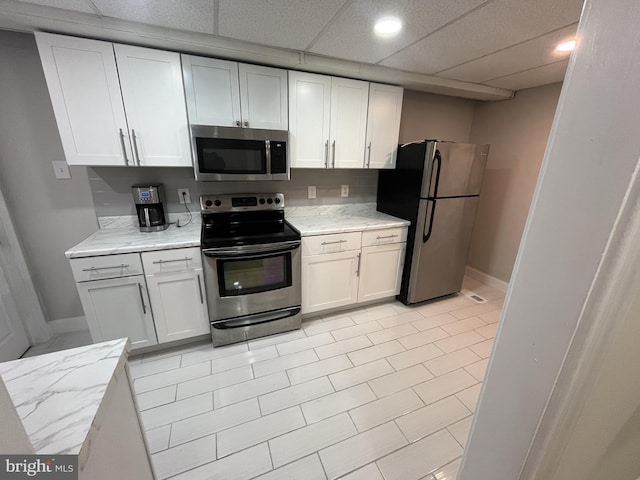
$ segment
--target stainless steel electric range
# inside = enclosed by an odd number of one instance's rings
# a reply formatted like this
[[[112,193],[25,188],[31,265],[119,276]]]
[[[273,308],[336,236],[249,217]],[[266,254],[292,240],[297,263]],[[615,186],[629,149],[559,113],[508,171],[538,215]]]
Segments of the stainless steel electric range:
[[[301,324],[301,271],[300,234],[284,219],[284,194],[248,194],[208,195],[200,197],[202,220],[201,243],[206,291],[214,347],[299,328]]]

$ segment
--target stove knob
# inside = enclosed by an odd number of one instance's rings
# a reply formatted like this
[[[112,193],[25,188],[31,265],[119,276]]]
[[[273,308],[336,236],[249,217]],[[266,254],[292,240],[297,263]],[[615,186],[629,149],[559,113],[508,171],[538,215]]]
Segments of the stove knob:
[[[221,205],[221,201],[217,199],[214,202],[215,206],[219,207]]]
[[[269,197],[268,199],[267,197],[267,202],[268,204],[272,204],[273,203],[273,199]]]
[[[265,204],[265,200],[264,198],[260,198],[259,201],[260,204]]]
[[[280,198],[276,197],[275,199],[275,203],[278,204],[281,202]]]
[[[210,200],[206,200],[205,204],[208,208],[209,207],[212,205],[212,201]]]

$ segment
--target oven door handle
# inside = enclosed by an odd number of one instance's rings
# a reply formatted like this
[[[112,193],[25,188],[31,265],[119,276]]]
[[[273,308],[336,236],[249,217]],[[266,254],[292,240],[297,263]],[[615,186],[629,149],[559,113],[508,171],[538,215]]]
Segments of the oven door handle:
[[[284,310],[280,310],[276,312],[270,312],[227,320],[216,321],[211,323],[211,328],[216,329],[223,330],[248,327],[283,319],[286,318],[297,315],[301,310],[299,306]]]
[[[277,244],[273,246],[268,246],[262,245],[258,247],[254,246],[227,248],[206,249],[202,250],[204,256],[222,259],[225,258],[240,258],[261,257],[261,256],[288,252],[300,248],[301,242],[299,241],[294,241]]]

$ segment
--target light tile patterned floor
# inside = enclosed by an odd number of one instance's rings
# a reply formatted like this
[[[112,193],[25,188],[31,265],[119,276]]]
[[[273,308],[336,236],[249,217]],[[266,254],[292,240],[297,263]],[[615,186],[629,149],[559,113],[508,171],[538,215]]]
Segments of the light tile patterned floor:
[[[160,479],[275,479],[450,480],[455,479],[487,365],[503,301],[503,293],[467,278],[464,286],[489,300],[480,304],[462,295],[412,308],[393,302],[305,320],[302,330],[214,349],[206,342],[130,359],[130,368],[155,469]]]

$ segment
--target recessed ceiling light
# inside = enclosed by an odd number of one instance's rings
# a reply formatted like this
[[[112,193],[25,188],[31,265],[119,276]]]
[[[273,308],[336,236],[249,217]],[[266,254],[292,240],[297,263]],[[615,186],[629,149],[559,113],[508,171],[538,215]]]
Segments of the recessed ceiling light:
[[[574,40],[573,40],[561,43],[556,46],[556,50],[560,52],[568,52],[573,51],[576,45],[576,41]]]
[[[374,29],[375,33],[379,36],[387,37],[396,35],[402,28],[402,23],[398,18],[394,17],[386,17],[379,20],[375,23]]]

